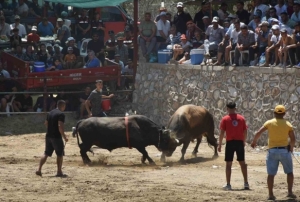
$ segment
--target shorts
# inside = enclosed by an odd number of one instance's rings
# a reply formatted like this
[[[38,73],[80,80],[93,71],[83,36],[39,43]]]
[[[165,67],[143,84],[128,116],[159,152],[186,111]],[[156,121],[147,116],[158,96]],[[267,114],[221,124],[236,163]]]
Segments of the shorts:
[[[280,149],[272,148],[268,150],[268,151],[266,159],[267,171],[268,175],[276,175],[278,170],[279,162],[282,164],[285,174],[288,174],[293,172],[293,168],[292,157],[291,153],[286,149]]]
[[[237,161],[243,161],[245,160],[245,156],[244,143],[242,140],[231,140],[226,142],[225,153],[225,161],[233,161],[234,153],[235,151],[237,156]]]
[[[45,149],[45,155],[46,155],[51,157],[53,153],[54,150],[56,154],[56,155],[60,157],[63,156],[64,156],[64,144],[62,138],[52,138],[46,137],[45,144],[46,144]]]

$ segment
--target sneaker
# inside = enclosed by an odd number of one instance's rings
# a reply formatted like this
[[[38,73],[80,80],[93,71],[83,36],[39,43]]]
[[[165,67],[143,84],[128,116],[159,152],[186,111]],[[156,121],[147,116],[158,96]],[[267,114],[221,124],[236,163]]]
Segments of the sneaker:
[[[276,66],[278,67],[282,67],[283,65],[284,64],[280,63]]]
[[[244,183],[244,188],[245,190],[249,190],[250,188],[248,182],[246,183]]]
[[[232,190],[231,185],[229,184],[227,184],[223,186],[223,189],[226,190]]]

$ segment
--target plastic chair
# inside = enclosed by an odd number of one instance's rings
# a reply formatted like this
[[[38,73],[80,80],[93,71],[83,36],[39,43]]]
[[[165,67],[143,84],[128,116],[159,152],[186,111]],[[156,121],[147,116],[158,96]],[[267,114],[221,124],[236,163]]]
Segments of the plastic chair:
[[[239,65],[242,66],[243,64],[243,58],[245,54],[248,54],[248,58],[249,56],[249,51],[247,50],[239,52],[241,53],[241,55],[239,59]],[[235,50],[230,51],[230,55],[229,53],[230,59],[230,63],[232,66],[232,53],[234,55]]]
[[[83,57],[87,56],[87,45],[90,40],[93,40],[90,38],[83,40],[80,47],[80,56],[84,56]]]
[[[15,98],[15,96],[13,96],[11,100],[11,102],[7,103],[6,109],[7,117],[8,117],[12,116],[10,114],[10,108],[12,112],[14,112],[13,103],[13,102]]]

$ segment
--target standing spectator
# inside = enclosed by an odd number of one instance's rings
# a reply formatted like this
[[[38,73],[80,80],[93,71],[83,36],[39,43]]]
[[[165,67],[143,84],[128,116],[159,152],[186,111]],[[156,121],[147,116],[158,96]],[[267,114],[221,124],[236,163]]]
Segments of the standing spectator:
[[[29,16],[39,18],[41,17],[41,10],[42,12],[41,8],[38,3],[38,0],[32,0],[32,2],[29,6]]]
[[[99,38],[99,36],[97,32],[94,32],[93,35],[92,39],[94,40],[89,41],[87,45],[87,49],[90,50],[94,51],[97,57],[101,62],[103,65],[105,61],[104,48],[104,44],[103,40]]]
[[[34,46],[37,51],[37,47],[40,40],[40,36],[37,34],[37,28],[36,26],[32,26],[32,33],[29,33],[27,37],[27,43],[28,43]]]
[[[218,13],[215,11],[213,9],[211,14],[209,3],[208,2],[204,2],[203,1],[201,10],[195,14],[194,18],[194,22],[196,25],[198,27],[203,31],[205,32],[206,30],[205,28],[209,25],[211,21],[213,17],[218,17]],[[208,24],[207,26],[205,26],[204,19],[206,19]]]
[[[205,33],[206,37],[206,39],[208,39],[210,43],[209,48],[209,50],[215,50],[215,52],[218,48],[218,44],[223,40],[225,34],[224,32],[224,28],[218,24],[219,20],[218,17],[214,17],[212,21],[212,25],[210,25],[207,29]]]
[[[33,100],[31,96],[29,95],[28,91],[25,91],[24,94],[22,94],[16,97],[13,103],[14,111],[19,112],[32,112],[33,110]]]
[[[295,42],[294,38],[291,37],[293,36],[288,35],[287,30],[284,28],[280,30],[281,34],[281,40],[279,42],[280,48],[279,46],[278,53],[279,60],[280,62],[279,67],[281,67],[285,68],[287,64],[288,52],[290,48],[295,48]]]
[[[234,62],[233,66],[239,66],[239,59],[241,55],[240,51],[248,50],[250,46],[254,45],[255,43],[255,35],[253,31],[249,30],[248,29],[247,25],[242,25],[241,27],[241,31],[238,35],[238,39],[237,44],[235,48],[234,58]]]
[[[98,13],[95,14],[95,19],[91,22],[92,36],[95,33],[97,33],[99,37],[99,39],[103,41],[104,42],[105,33],[106,29],[104,24],[102,20],[100,18],[100,14]]]
[[[279,25],[273,25],[272,28],[272,33],[273,33],[270,40],[267,49],[266,47],[265,56],[265,63],[261,66],[268,67],[269,67],[270,60],[270,56],[273,55],[274,55],[274,65],[271,66],[277,66],[278,62],[278,55],[279,41],[281,40],[280,29]]]
[[[88,60],[85,66],[87,68],[101,67],[102,65],[99,59],[95,56],[95,52],[93,51],[89,51],[88,54]]]
[[[19,33],[19,29],[18,28],[14,28],[13,30],[13,34],[10,38],[10,43],[12,48],[16,48],[19,44],[20,46],[22,42],[21,37],[18,33]]]
[[[261,11],[261,18],[265,16],[266,16],[266,12],[269,8],[270,7],[264,4],[262,4],[262,0],[254,0],[254,7],[255,5],[254,10],[254,15],[258,9]]]
[[[187,28],[186,23],[191,20],[193,20],[188,12],[184,12],[184,7],[182,2],[178,2],[177,5],[177,12],[174,16],[174,18],[173,22],[176,27],[177,31],[183,34],[186,33]]]
[[[292,15],[294,11],[293,7],[294,3],[294,0],[287,0],[287,12],[289,16],[293,16]]]
[[[67,6],[66,6],[61,3],[57,3],[54,7],[54,11],[57,18],[62,17],[60,16],[63,11],[68,12],[68,10]]]
[[[225,19],[225,13],[227,13],[227,11],[228,5],[224,2],[222,2],[220,7],[218,11],[217,10],[218,14],[219,19],[220,17],[220,19],[222,23]]]
[[[76,35],[78,43],[78,48],[80,48],[81,44],[81,40],[84,38],[90,38],[90,34],[91,24],[89,18],[87,14],[87,10],[85,9],[83,9],[81,13],[82,14],[78,16],[77,24],[76,22],[77,33]]]
[[[58,40],[60,40],[62,47],[65,47],[66,46],[66,42],[69,37],[71,37],[71,34],[69,28],[65,25],[64,24],[63,20],[60,18],[57,19],[58,27],[57,36]]]
[[[244,23],[247,24],[249,23],[249,16],[248,12],[244,9],[244,2],[242,1],[238,1],[236,5],[237,6],[237,10],[236,15],[237,15],[239,20]]]
[[[85,90],[85,92],[84,93],[80,95],[79,99],[80,103],[80,107],[79,108],[80,114],[79,118],[82,119],[84,118],[84,114],[86,110],[86,108],[85,103],[89,96],[91,92],[91,88],[90,87],[86,87]]]
[[[166,12],[161,12],[160,14],[160,18],[157,22],[156,24],[157,28],[156,39],[157,43],[156,48],[158,50],[161,44],[165,44],[168,37],[170,33],[170,23],[166,18]]]
[[[173,25],[172,16],[170,12],[166,12],[166,19],[170,22],[170,26],[172,26]]]
[[[102,111],[101,105],[102,99],[110,99],[115,95],[113,94],[108,95],[110,96],[102,95],[103,81],[101,80],[97,80],[96,83],[96,89],[91,92],[85,103],[86,109],[88,112],[88,116],[91,117],[103,117],[107,115]],[[91,107],[91,111],[90,109]]]
[[[291,19],[292,20],[297,23],[298,22],[300,22],[300,12],[299,14],[300,8],[300,4],[298,3],[294,3],[293,8],[294,13],[292,14]]]
[[[64,128],[65,116],[63,112],[66,108],[66,104],[64,100],[59,100],[57,104],[57,108],[51,111],[47,116],[47,118],[45,122],[45,126],[47,127],[46,139],[45,140],[46,146],[44,155],[41,157],[38,169],[35,173],[36,173],[36,175],[42,176],[42,167],[45,163],[47,159],[47,158],[52,156],[54,150],[57,156],[57,172],[56,176],[59,177],[63,177],[65,176],[62,171],[63,158],[64,154],[64,144],[62,138],[63,138],[65,142],[68,142],[68,139],[65,133]]]
[[[0,35],[4,35],[8,37],[10,36],[11,32],[11,30],[10,25],[5,22],[5,18],[4,16],[0,16]]]
[[[41,37],[52,36],[53,36],[54,32],[54,27],[52,23],[48,21],[49,20],[45,17],[41,20],[43,21],[39,23],[37,29],[38,29],[38,33]]]
[[[24,37],[27,35],[26,30],[24,25],[20,24],[20,16],[17,15],[13,18],[15,18],[15,23],[14,23],[10,25],[11,30],[15,29],[13,28],[18,28],[19,32],[19,34],[18,32],[19,36]]]
[[[71,47],[72,47],[73,51],[73,54],[77,57],[81,56],[80,55],[80,51],[75,45],[75,39],[73,37],[69,37],[67,40],[67,45],[63,48],[61,52],[62,52],[63,56],[64,55],[68,54],[68,48]]]
[[[277,200],[273,193],[274,179],[278,169],[279,161],[282,165],[285,173],[287,175],[288,193],[287,197],[296,198],[296,195],[294,195],[292,190],[293,188],[294,177],[293,172],[293,166],[292,155],[295,144],[295,135],[293,129],[293,127],[290,122],[284,119],[285,113],[286,111],[284,105],[277,105],[274,110],[274,119],[269,120],[263,124],[263,126],[256,133],[250,147],[255,148],[257,141],[262,134],[266,131],[268,131],[268,150],[266,160],[267,171],[268,175],[267,180],[269,195],[268,200]]]
[[[111,60],[114,59],[116,44],[117,46],[117,41],[115,37],[115,34],[113,30],[112,30],[108,31],[108,32],[110,39],[109,38],[107,42],[106,40],[105,47],[105,49],[107,53],[107,57]]]
[[[292,29],[294,28],[295,24],[298,24],[290,19],[289,18],[287,13],[286,12],[282,12],[280,16],[281,16],[281,24],[286,26]]]
[[[166,13],[167,11],[168,10],[164,7],[160,7],[159,12],[159,13],[155,18],[154,22],[157,23],[160,19],[160,15],[162,12]]]
[[[121,61],[121,59],[120,54],[115,54],[114,60],[111,60],[114,62],[120,65],[121,69],[121,73],[123,73],[124,69],[125,66],[123,61]]]
[[[230,182],[231,178],[232,163],[235,152],[237,156],[237,161],[239,162],[243,176],[244,180],[244,189],[249,189],[247,170],[247,165],[245,162],[245,150],[244,148],[246,143],[247,135],[247,127],[245,119],[242,115],[236,113],[236,103],[230,101],[227,105],[227,109],[228,115],[224,116],[221,121],[220,126],[220,131],[218,151],[221,152],[222,142],[223,138],[226,132],[225,162],[226,160],[226,178],[227,184],[222,187],[226,190],[232,190]]]
[[[66,11],[62,11],[61,14],[61,18],[62,18],[64,22],[64,26],[65,24],[71,31],[71,24],[72,24],[71,20],[67,19],[68,17],[68,13]]]
[[[285,4],[284,0],[278,0],[277,3],[278,3],[275,7],[277,16],[279,16],[282,14],[280,13],[287,12],[287,6]]]
[[[117,40],[117,45],[115,51],[116,56],[118,54],[120,56],[120,60],[125,64],[127,64],[128,56],[128,49],[127,45],[124,44],[123,41],[124,43],[124,38],[120,37]]]
[[[141,22],[139,27],[140,35],[139,40],[139,44],[140,44],[143,56],[148,60],[149,59],[149,55],[154,49],[156,45],[156,36],[155,38],[156,32],[156,26],[154,22],[152,21],[151,20],[151,13],[146,12],[144,16],[145,17],[144,21]],[[149,46],[147,47],[146,48],[146,43],[149,42],[150,42]]]
[[[125,75],[129,75],[133,76],[134,74],[133,64],[131,60],[128,60],[128,62],[126,66],[125,66],[123,71],[122,74]],[[133,83],[133,81],[132,77],[122,77],[121,84],[121,86],[127,88],[125,89],[129,89],[129,83]]]
[[[23,2],[25,1],[23,0],[19,0],[19,5],[17,9],[17,14],[22,17],[27,17],[29,9],[27,4]]]

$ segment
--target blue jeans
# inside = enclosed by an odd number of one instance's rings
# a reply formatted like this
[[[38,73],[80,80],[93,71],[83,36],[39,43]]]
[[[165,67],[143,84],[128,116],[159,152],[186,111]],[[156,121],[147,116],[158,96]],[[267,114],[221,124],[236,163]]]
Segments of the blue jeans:
[[[283,168],[285,173],[288,174],[293,172],[293,165],[291,152],[290,152],[286,149],[278,149],[272,148],[268,150],[268,151],[266,159],[267,171],[268,175],[276,175],[278,170],[279,162],[282,164]]]

